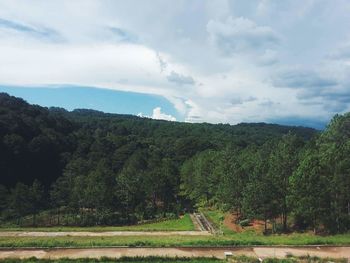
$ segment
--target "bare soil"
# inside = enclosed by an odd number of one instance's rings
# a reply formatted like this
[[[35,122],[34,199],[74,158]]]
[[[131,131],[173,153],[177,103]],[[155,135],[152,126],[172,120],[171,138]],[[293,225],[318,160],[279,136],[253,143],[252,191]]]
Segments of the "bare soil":
[[[191,213],[190,216],[191,219],[196,230],[196,231],[200,231],[202,230],[199,224],[199,223],[195,217],[194,214]]]
[[[99,258],[103,257],[118,258],[125,256],[130,257],[142,256],[143,257],[151,256],[170,257],[209,257],[224,258],[224,252],[231,252],[235,255],[244,255],[263,259],[272,257],[283,258],[288,255],[299,256],[312,256],[334,258],[345,258],[350,259],[350,247],[233,247],[231,248],[99,248],[77,249],[73,248],[45,249],[0,249],[0,259],[11,258],[27,258],[34,257],[42,259],[74,258]]]
[[[225,222],[223,222],[226,227],[235,232],[243,232],[247,230],[253,230],[257,233],[263,233],[264,229],[264,224],[265,224],[263,220],[254,219],[251,223],[250,226],[243,227],[236,223],[237,219],[237,214],[235,213],[227,213],[225,216],[224,221]],[[268,230],[269,229],[273,228],[272,227],[271,223],[267,223]]]
[[[229,213],[225,215],[224,221],[223,223],[226,227],[235,232],[242,232],[243,230],[243,229],[240,225],[235,223],[237,219],[237,215],[235,214]]]

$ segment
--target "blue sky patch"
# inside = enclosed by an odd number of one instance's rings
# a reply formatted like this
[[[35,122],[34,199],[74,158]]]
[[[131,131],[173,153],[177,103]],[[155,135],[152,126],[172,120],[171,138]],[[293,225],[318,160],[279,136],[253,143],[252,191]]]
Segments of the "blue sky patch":
[[[160,107],[162,111],[173,116],[178,120],[184,120],[168,100],[160,96],[139,93],[119,91],[89,87],[64,86],[54,87],[28,87],[0,86],[0,92],[5,92],[13,96],[21,97],[32,104],[36,104],[47,107],[55,106],[56,107],[61,107],[71,111],[78,108],[92,109],[110,113],[129,114],[136,115],[142,112],[143,115],[152,116],[153,109]]]

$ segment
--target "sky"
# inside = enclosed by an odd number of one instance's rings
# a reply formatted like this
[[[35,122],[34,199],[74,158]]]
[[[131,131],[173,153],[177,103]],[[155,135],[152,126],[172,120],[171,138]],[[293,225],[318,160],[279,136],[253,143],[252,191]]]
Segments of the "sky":
[[[268,122],[322,128],[336,114],[350,111],[350,1],[346,0],[249,0],[176,0],[129,1],[109,0],[58,0],[45,1],[33,0],[0,0],[0,90],[23,97],[30,102],[46,106],[60,106],[68,109],[79,108],[92,108],[108,112],[128,113],[152,118],[192,122],[226,123],[235,124],[241,122]]]
[[[130,114],[157,119],[163,119],[175,121],[182,118],[173,106],[168,100],[161,96],[146,94],[95,88],[90,87],[62,86],[51,86],[51,88],[43,87],[34,87],[0,86],[0,92],[5,92],[13,96],[24,98],[28,103],[49,107],[60,107],[70,111],[77,109],[92,109],[109,113]]]

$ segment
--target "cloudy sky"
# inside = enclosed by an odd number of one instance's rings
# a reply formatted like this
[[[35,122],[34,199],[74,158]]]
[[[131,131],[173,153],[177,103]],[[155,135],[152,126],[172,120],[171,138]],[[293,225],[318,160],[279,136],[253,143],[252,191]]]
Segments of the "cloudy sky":
[[[137,114],[150,117],[181,121],[221,123],[256,122],[268,122],[322,127],[334,114],[350,111],[350,0],[283,0],[253,0],[249,1],[201,0],[104,1],[76,0],[58,1],[0,0],[0,90],[30,99],[40,97],[38,103],[48,106],[80,107],[84,106],[107,111]],[[105,95],[115,89],[114,95]],[[82,87],[90,87],[78,91]]]

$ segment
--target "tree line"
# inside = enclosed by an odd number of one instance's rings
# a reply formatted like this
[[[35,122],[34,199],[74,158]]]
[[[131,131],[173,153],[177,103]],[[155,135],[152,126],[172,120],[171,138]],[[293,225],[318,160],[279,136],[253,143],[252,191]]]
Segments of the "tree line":
[[[238,213],[241,218],[260,218],[274,223],[280,217],[284,229],[291,226],[301,229],[313,228],[334,232],[346,231],[349,226],[349,115],[336,116],[324,132],[320,133],[310,128],[273,125],[263,123],[231,125],[194,124],[160,121],[125,115],[110,114],[89,110],[76,110],[71,112],[58,108],[45,108],[27,103],[21,99],[0,93],[0,209],[2,222],[14,222],[18,224],[43,225],[115,225],[129,224],[158,217],[174,216],[200,206],[215,206]]]
[[[265,231],[269,220],[272,224],[272,231],[277,231],[275,222],[279,219],[280,230],[287,231],[291,226],[295,229],[312,229],[316,232],[323,231],[334,233],[349,231],[350,226],[350,114],[335,116],[325,130],[307,142],[296,135],[291,133],[284,135],[279,139],[269,140],[260,146],[252,145],[242,148],[227,148],[221,151],[208,150],[200,153],[185,162],[181,170],[181,183],[180,187],[182,195],[191,199],[193,205],[206,206],[216,205],[225,210],[235,211],[241,219],[261,219],[265,221]]]

